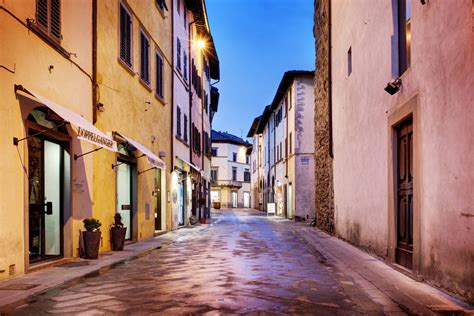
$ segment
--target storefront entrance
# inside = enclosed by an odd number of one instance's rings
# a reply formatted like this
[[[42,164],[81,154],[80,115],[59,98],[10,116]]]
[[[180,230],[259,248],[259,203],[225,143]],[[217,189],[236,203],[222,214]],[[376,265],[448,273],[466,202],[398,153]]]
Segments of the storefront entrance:
[[[231,196],[232,206],[233,208],[237,208],[238,206],[238,193],[236,192],[231,192]]]
[[[70,202],[70,156],[66,148],[69,149],[69,143],[58,141],[43,135],[28,138],[28,167],[29,189],[28,193],[29,201],[28,215],[29,247],[29,264],[57,258],[63,257],[63,233],[64,211],[65,207],[69,208]],[[30,135],[34,135],[36,131],[31,131]]]
[[[128,240],[132,239],[132,225],[133,213],[132,186],[132,165],[126,162],[119,162],[119,165],[115,168],[117,168],[117,203],[116,212],[120,214],[122,218],[122,222],[127,229],[125,238]]]
[[[184,181],[185,180],[180,177],[179,176],[178,183],[177,201],[178,209],[178,222],[180,226],[184,225],[185,223],[185,217],[184,198]]]
[[[248,192],[244,192],[243,195],[244,204],[244,208],[250,208],[250,193]]]
[[[162,187],[161,183],[162,179],[162,170],[157,168],[155,176],[154,195],[156,200],[155,201],[154,220],[155,218],[155,231],[158,231],[162,230]]]

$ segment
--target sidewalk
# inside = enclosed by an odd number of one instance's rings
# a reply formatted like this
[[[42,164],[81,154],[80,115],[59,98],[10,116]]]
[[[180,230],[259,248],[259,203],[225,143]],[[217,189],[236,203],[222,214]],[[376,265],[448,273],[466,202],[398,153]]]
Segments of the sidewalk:
[[[415,314],[430,315],[434,314],[453,315],[474,314],[474,307],[443,292],[425,283],[416,281],[391,267],[385,263],[354,246],[344,241],[329,235],[315,228],[299,223],[293,225],[293,232],[307,243],[311,249],[323,257],[329,269],[333,269],[348,293],[353,295],[352,299],[374,313]],[[364,295],[360,295],[354,288],[362,289]]]
[[[178,239],[185,238],[191,238],[210,226],[209,224],[199,225],[181,228],[156,237],[126,245],[124,251],[109,252],[101,253],[98,260],[86,260],[78,258],[71,262],[68,262],[61,265],[34,272],[1,282],[0,283],[0,314],[27,303],[28,299],[43,292],[66,284],[85,276],[92,275],[113,266],[142,256],[154,250],[165,246]]]

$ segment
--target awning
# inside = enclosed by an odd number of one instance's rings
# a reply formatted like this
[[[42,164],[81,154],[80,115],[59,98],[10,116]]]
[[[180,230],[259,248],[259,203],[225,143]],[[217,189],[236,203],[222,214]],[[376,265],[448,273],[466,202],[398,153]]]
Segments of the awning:
[[[200,172],[200,169],[198,167],[191,163],[177,156],[175,157],[180,160],[187,165],[190,166],[190,167],[198,172]]]
[[[48,99],[34,92],[25,89],[21,86],[16,86],[16,91],[17,93],[44,105],[53,111],[65,121],[69,123],[77,135],[77,138],[109,150],[116,152],[117,150],[117,143],[108,135],[98,129],[89,121],[80,115]]]
[[[135,148],[141,152],[147,157],[148,161],[153,167],[162,169],[166,169],[166,165],[164,161],[157,156],[150,150],[147,147],[140,143],[118,132],[114,132],[117,134],[125,140],[131,145]]]

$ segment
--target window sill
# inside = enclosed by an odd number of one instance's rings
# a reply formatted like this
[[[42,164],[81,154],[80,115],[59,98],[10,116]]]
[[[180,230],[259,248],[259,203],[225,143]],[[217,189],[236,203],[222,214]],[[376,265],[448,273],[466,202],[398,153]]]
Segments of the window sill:
[[[180,136],[176,135],[175,138],[184,145],[189,148],[189,144],[183,140]]]
[[[152,87],[151,89],[150,83],[145,82],[142,78],[139,78],[139,82],[141,83],[144,88],[145,88],[150,92],[152,92]]]
[[[130,66],[119,57],[118,56],[118,60],[117,58],[119,64],[133,76],[137,75],[136,74],[133,70],[133,68],[132,70],[133,64]]]
[[[154,93],[156,99],[164,106],[166,106],[166,100],[165,102],[164,97],[160,96],[159,95],[155,93],[155,95]]]
[[[33,20],[29,19],[27,19],[27,24],[29,29],[39,37],[42,39],[49,45],[56,50],[62,55],[68,59],[70,59],[71,55],[70,53],[63,48],[58,40],[54,39],[43,31]]]

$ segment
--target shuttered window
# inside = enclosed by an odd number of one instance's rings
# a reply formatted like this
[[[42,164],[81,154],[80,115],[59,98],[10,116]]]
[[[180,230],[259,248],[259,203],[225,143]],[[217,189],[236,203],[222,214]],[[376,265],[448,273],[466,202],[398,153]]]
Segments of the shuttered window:
[[[187,55],[186,51],[183,50],[183,75],[185,80],[189,79],[188,78],[188,71],[187,71],[188,69],[187,64],[188,66],[187,59]]]
[[[36,5],[36,21],[38,26],[49,36],[53,39],[59,42],[61,39],[61,9],[60,0],[37,0]]]
[[[184,114],[184,135],[183,137],[185,142],[187,143],[188,141],[188,119],[186,114]]]
[[[142,79],[148,86],[150,83],[150,44],[149,39],[142,29],[140,32],[140,79]]]
[[[132,66],[132,17],[128,10],[124,6],[121,2],[120,4],[120,26],[119,33],[120,55],[120,59],[126,64],[130,67]]]
[[[181,42],[179,38],[177,40],[177,69],[180,70],[181,70]]]
[[[156,74],[155,83],[156,87],[155,87],[157,95],[162,98],[164,97],[163,88],[164,69],[163,66],[163,59],[160,54],[156,51],[155,58]]]
[[[181,110],[179,106],[177,108],[177,136],[180,137],[181,137]]]

